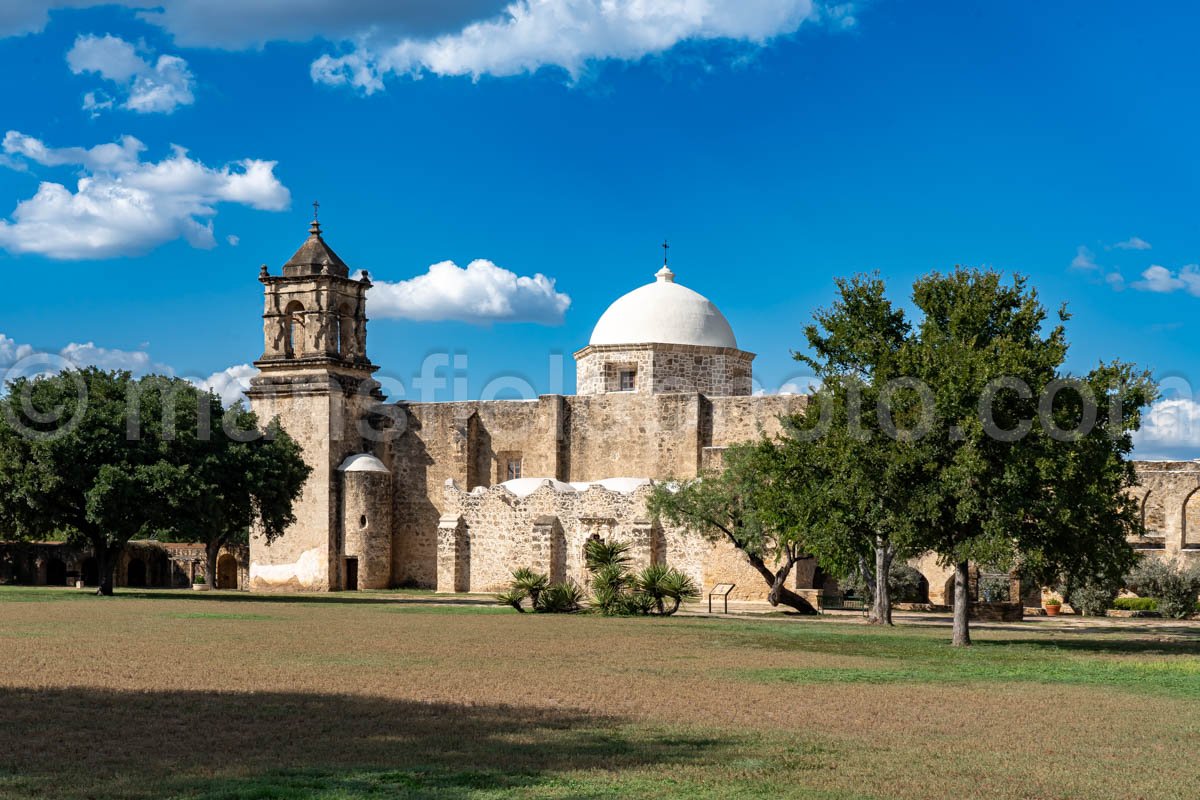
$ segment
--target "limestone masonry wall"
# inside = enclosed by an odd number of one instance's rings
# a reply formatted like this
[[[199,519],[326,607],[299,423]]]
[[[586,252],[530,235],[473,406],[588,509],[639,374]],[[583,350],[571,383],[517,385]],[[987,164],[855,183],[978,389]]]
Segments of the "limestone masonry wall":
[[[577,366],[576,394],[582,396],[621,392],[620,372],[631,370],[635,371],[635,385],[631,391],[638,394],[692,392],[715,396],[730,395],[750,395],[752,391],[752,365],[754,354],[731,348],[676,344],[638,344],[634,345],[590,345],[575,354]]]

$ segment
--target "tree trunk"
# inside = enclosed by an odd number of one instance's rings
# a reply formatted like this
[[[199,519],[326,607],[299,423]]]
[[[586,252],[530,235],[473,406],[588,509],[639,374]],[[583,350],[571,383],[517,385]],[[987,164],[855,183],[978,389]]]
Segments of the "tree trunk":
[[[790,556],[778,572],[773,572],[758,556],[747,554],[751,564],[764,578],[771,587],[767,597],[768,602],[773,606],[777,606],[781,603],[804,614],[817,614],[816,610],[805,598],[786,588],[785,583],[796,559]]]
[[[217,561],[222,544],[220,540],[207,542],[205,548],[206,561],[205,568],[205,578],[210,590],[216,590]]]
[[[868,623],[882,625],[892,625],[892,608],[889,583],[890,568],[895,554],[893,549],[889,542],[882,537],[877,536],[874,549],[875,559],[875,567],[874,571],[875,581],[872,606],[868,616]]]
[[[93,541],[93,549],[97,564],[98,582],[97,596],[113,596],[114,573],[120,550],[111,551],[105,542],[97,543]]]
[[[969,626],[970,591],[969,578],[969,562],[963,561],[957,564],[955,570],[953,617],[953,635],[952,642],[953,646],[971,646]]]

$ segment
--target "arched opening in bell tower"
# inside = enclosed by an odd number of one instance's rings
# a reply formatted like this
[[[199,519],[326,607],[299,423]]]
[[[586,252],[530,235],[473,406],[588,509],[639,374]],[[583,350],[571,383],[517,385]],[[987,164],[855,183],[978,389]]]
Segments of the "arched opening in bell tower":
[[[286,353],[287,358],[294,358],[303,353],[304,332],[303,311],[303,305],[298,301],[291,301],[285,309]]]

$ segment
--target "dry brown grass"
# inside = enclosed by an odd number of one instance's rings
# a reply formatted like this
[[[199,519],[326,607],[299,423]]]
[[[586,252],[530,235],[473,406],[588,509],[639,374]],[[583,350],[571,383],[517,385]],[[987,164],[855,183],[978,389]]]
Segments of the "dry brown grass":
[[[1152,628],[1048,636],[1035,627],[980,633],[981,646],[962,654],[943,646],[944,631],[913,628],[890,632],[810,620],[617,619],[541,616],[427,605],[428,598],[377,597],[381,602],[264,602],[249,596],[81,598],[60,590],[0,590],[0,798],[15,797],[510,797],[703,796],[1085,798],[1195,798],[1200,740],[1200,645],[1181,628],[1169,640]]]

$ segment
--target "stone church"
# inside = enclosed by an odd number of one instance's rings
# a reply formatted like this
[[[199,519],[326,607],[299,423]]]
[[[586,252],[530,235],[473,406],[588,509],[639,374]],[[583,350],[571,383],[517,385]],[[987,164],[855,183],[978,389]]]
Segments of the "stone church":
[[[734,547],[650,519],[645,505],[653,480],[692,477],[719,463],[724,447],[779,430],[779,417],[802,407],[803,396],[752,395],[752,354],[740,348],[731,325],[711,301],[680,283],[665,262],[652,281],[616,299],[597,322],[587,345],[576,351],[576,395],[544,395],[532,401],[388,402],[371,376],[379,368],[368,358],[366,300],[371,283],[366,272],[356,273],[330,248],[314,220],[307,239],[276,276],[262,266],[264,350],[247,396],[262,421],[276,417],[300,443],[313,472],[296,507],[297,522],[272,544],[252,536],[248,588],[259,591],[372,589],[405,586],[434,588],[442,592],[488,592],[503,588],[515,567],[530,566],[557,579],[584,579],[583,548],[590,537],[628,541],[637,564],[666,563],[688,573],[705,591],[717,583],[736,583],[735,599],[763,599],[767,585]],[[1139,462],[1143,484],[1135,493],[1149,533],[1134,546],[1155,556],[1191,558],[1200,552],[1200,465],[1190,462]],[[789,586],[812,599],[831,584],[811,561],[800,563]],[[929,602],[944,603],[950,573],[927,557],[915,563],[927,581]]]
[[[262,267],[264,351],[247,397],[262,421],[276,417],[301,444],[313,472],[296,507],[297,522],[273,544],[252,538],[248,581],[251,590],[334,590],[415,586],[458,592],[494,591],[506,585],[512,569],[530,565],[558,579],[583,579],[583,547],[591,536],[629,540],[638,563],[664,562],[689,573],[700,586],[732,581],[744,597],[763,597],[766,585],[732,546],[659,524],[644,509],[653,479],[692,477],[718,460],[725,446],[779,429],[778,416],[799,409],[803,396],[752,396],[752,353],[740,349],[731,325],[712,302],[678,282],[666,262],[650,282],[616,300],[600,318],[587,345],[575,352],[578,393],[519,400],[387,403],[371,375],[379,368],[368,358],[366,296],[371,284],[366,272],[355,275],[324,239],[315,221],[305,242],[276,275]],[[796,588],[809,589],[824,579],[809,565],[797,578]]]

